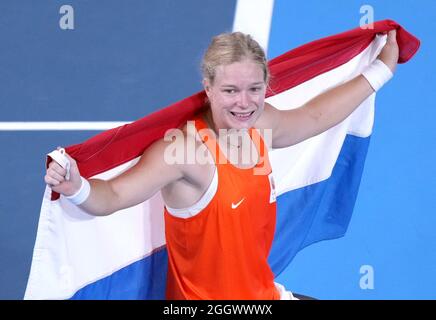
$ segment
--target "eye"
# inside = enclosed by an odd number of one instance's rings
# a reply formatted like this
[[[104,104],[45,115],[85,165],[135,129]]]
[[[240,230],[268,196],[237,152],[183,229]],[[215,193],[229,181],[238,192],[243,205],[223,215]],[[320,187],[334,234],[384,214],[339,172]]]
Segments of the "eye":
[[[252,87],[250,90],[253,92],[257,92],[261,91],[262,88],[260,87]]]
[[[236,90],[234,89],[225,89],[222,91],[228,94],[231,94],[236,93]]]

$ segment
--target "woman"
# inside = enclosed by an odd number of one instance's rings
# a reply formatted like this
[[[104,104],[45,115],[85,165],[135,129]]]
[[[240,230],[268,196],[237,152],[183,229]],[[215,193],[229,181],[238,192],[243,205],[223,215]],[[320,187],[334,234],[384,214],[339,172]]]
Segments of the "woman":
[[[377,61],[361,75],[318,96],[297,109],[281,111],[264,102],[269,75],[264,51],[250,36],[239,33],[223,34],[214,38],[205,55],[202,66],[204,79],[203,83],[210,107],[182,127],[178,134],[172,133],[154,143],[146,150],[137,164],[123,174],[108,181],[82,178],[74,159],[66,155],[70,162],[69,179],[65,179],[68,171],[53,161],[48,167],[45,181],[54,191],[63,195],[91,215],[106,215],[142,202],[152,197],[156,192],[161,191],[165,206],[165,229],[169,263],[167,293],[168,299],[289,299],[293,296],[280,285],[274,283],[274,277],[267,260],[274,234],[276,206],[273,180],[268,159],[268,149],[290,146],[323,132],[345,119],[359,104],[387,81],[395,70],[398,58],[398,48],[395,31],[391,31]],[[188,150],[180,161],[174,161],[171,150]]]

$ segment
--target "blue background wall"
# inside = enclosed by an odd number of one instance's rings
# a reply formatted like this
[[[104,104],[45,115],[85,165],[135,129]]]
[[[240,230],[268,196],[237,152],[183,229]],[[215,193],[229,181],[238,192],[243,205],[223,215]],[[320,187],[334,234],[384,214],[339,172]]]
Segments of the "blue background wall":
[[[434,19],[435,3],[431,0],[382,0],[365,2],[350,0],[323,1],[319,0],[293,1],[275,0],[268,55],[272,58],[292,48],[315,39],[358,27],[361,15],[358,9],[367,3],[374,8],[375,20],[393,18],[422,40],[421,50],[411,62],[399,67],[395,78],[378,93],[375,127],[353,218],[346,236],[337,240],[318,243],[300,252],[290,266],[278,279],[291,290],[323,299],[379,299],[436,298],[435,209],[434,200],[436,192],[434,108],[435,68],[432,55],[435,51],[435,41],[431,31],[436,29]],[[2,42],[0,49],[0,121],[132,121],[201,89],[199,62],[211,36],[232,29],[235,1],[192,0],[178,1],[164,0],[146,1],[84,0],[58,1],[2,0],[0,4],[0,35]],[[57,146],[77,143],[97,133],[88,131],[0,131],[2,154],[0,172],[4,182],[0,186],[0,299],[22,299],[30,266],[44,184],[44,155]],[[71,4],[75,11],[75,30],[59,29],[59,8],[64,4]],[[361,265],[370,265],[374,271],[374,289],[360,289]]]

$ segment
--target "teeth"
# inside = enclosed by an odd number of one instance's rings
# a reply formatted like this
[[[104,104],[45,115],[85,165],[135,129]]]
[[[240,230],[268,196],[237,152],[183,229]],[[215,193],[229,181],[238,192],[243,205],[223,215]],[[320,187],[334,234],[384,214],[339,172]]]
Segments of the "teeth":
[[[244,118],[250,116],[254,111],[250,112],[242,113],[231,112],[232,114],[233,115],[237,117]]]

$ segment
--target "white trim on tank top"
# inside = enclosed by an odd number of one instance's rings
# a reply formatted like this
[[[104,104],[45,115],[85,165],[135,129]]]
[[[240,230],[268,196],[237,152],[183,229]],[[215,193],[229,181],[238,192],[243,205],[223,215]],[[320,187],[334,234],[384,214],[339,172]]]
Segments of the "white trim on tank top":
[[[172,215],[179,218],[189,218],[194,216],[201,212],[211,201],[217,191],[218,183],[218,171],[215,165],[215,170],[213,178],[207,190],[199,200],[194,204],[186,208],[172,208],[166,205],[167,211]]]

